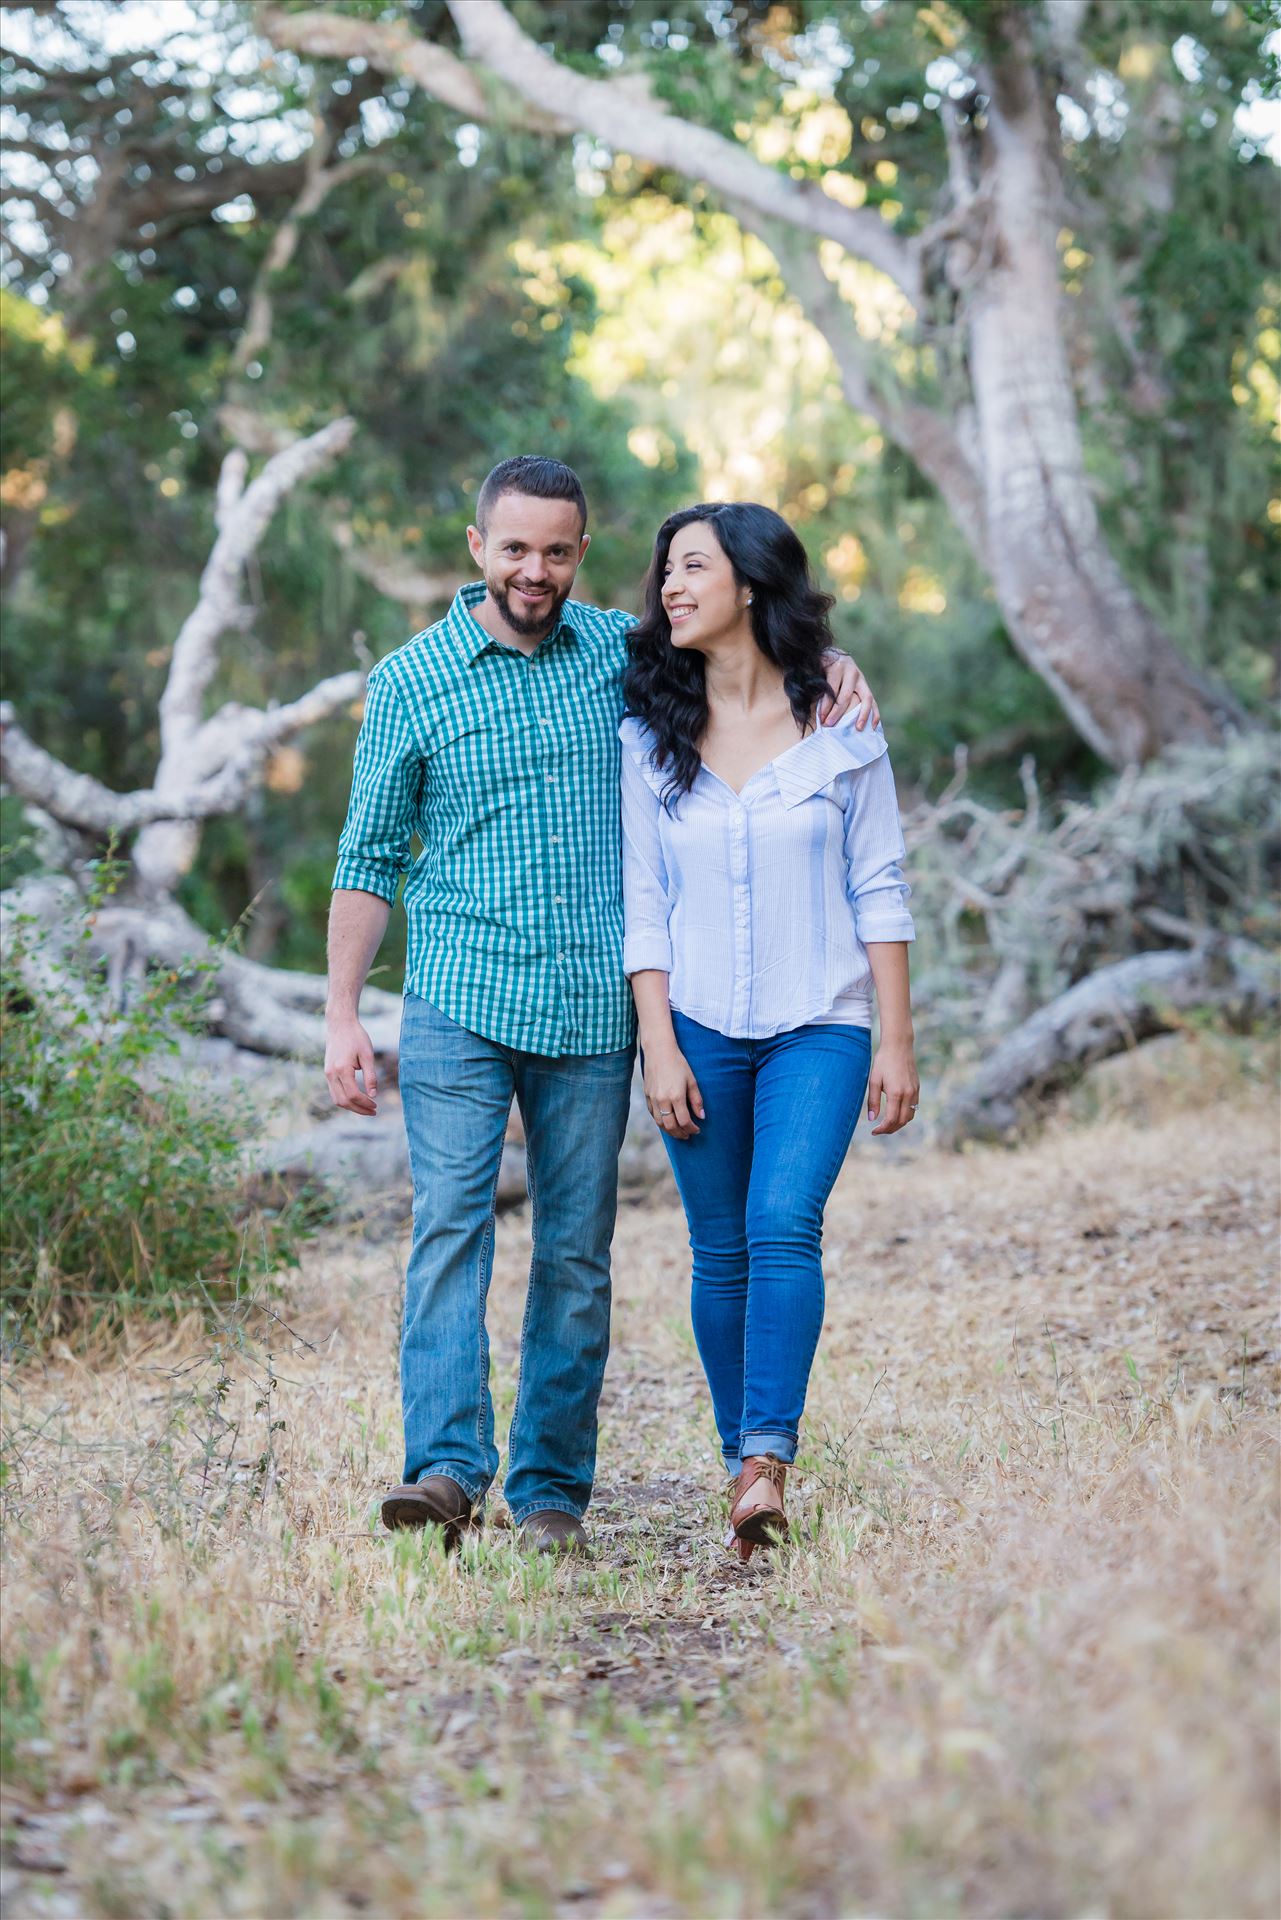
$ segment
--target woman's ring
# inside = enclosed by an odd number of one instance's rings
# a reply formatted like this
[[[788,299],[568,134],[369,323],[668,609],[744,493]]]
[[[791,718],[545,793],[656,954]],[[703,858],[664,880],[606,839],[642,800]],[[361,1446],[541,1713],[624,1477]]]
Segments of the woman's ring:
[[[673,1113],[673,1109],[669,1108],[665,1109],[659,1109],[658,1112],[660,1117],[665,1117],[669,1116]]]

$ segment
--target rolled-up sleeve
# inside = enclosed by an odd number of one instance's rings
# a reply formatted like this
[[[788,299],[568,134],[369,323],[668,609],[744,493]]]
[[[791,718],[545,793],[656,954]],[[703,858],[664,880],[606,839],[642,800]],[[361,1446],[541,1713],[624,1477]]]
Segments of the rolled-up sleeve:
[[[626,744],[622,752],[622,838],[625,917],[624,970],[627,975],[651,969],[671,973],[672,951],[668,929],[669,909],[666,872],[659,830],[660,799],[647,783]]]
[[[411,842],[421,789],[422,763],[401,697],[388,677],[375,670],[367,686],[364,716],[356,745],[353,784],[345,824],[340,839],[333,888],[367,891],[394,903],[401,878],[411,865]]]
[[[850,776],[845,833],[846,887],[854,910],[857,936],[862,943],[915,940],[914,922],[906,904],[911,894],[901,869],[905,848],[889,755],[885,753]]]

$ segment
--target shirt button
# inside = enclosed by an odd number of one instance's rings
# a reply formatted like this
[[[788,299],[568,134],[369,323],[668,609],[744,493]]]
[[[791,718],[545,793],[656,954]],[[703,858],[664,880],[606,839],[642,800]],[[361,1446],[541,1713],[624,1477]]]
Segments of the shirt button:
[[[554,897],[554,904],[561,905],[559,904],[564,904],[563,896],[558,895]]]
[[[552,835],[551,837],[550,844],[555,845],[561,844],[561,837],[558,835]]]

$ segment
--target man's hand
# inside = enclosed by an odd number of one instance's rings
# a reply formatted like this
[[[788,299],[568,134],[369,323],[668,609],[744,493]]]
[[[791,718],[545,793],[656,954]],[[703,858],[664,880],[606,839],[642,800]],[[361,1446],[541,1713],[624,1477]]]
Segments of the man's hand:
[[[325,1064],[325,1076],[335,1105],[359,1114],[373,1117],[377,1112],[377,1082],[374,1049],[367,1032],[355,1016],[328,1019]],[[357,1079],[357,1073],[363,1080],[363,1091]]]
[[[859,707],[854,726],[860,731],[870,722],[874,727],[880,724],[879,711],[871,691],[860,669],[850,656],[830,650],[823,655],[823,663],[832,692],[819,701],[817,711],[821,723],[826,726],[834,725],[854,707]]]
[[[335,1105],[370,1118],[376,1114],[377,1089],[374,1048],[358,1014],[360,993],[387,926],[391,906],[384,897],[359,889],[334,889],[329,918],[329,984],[325,1015],[326,1033],[325,1074]]]

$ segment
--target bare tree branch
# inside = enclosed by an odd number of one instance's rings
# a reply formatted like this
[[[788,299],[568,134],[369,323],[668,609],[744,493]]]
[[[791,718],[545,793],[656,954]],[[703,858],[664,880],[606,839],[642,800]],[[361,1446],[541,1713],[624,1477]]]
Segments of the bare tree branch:
[[[240,573],[286,493],[332,460],[351,440],[355,422],[345,417],[275,453],[254,480],[246,486],[247,457],[242,449],[233,449],[224,462],[218,489],[217,538],[201,578],[198,600],[179,633],[160,703],[161,757],[154,784],[156,795],[173,804],[169,817],[144,828],[134,848],[134,868],[145,891],[155,894],[169,893],[195,857],[199,832],[182,804],[194,781],[213,774],[213,739],[203,734],[203,698],[216,670],[218,641],[228,628],[245,624],[239,598]],[[217,777],[238,800],[261,767],[271,743],[261,727],[245,721],[248,732],[243,744],[244,769],[230,757]],[[346,675],[324,683],[335,706],[352,697]]]
[[[34,743],[18,723],[11,702],[0,703],[0,774],[15,793],[61,823],[103,834],[129,830],[153,820],[174,818],[174,807],[150,789],[118,794],[88,774],[78,773]],[[190,795],[184,817],[192,817],[204,809]]]
[[[18,723],[11,702],[0,703],[0,772],[14,793],[61,824],[97,834],[122,833],[164,822],[194,822],[236,811],[274,751],[299,732],[362,698],[366,674],[355,669],[325,679],[297,699],[281,706],[258,710],[230,703],[202,727],[192,742],[187,786],[163,793],[152,787],[119,794],[91,776],[77,772],[33,742]]]
[[[160,709],[162,754],[158,785],[170,775],[200,723],[200,702],[217,667],[216,644],[222,633],[239,620],[239,572],[258,545],[281,501],[293,488],[328,464],[351,440],[356,425],[351,418],[341,418],[272,457],[252,483],[241,493],[234,482],[243,480],[245,456],[234,449],[224,464],[234,463],[232,483],[219,479],[219,534],[202,575],[198,600],[178,635]]]
[[[244,782],[240,765],[226,768],[224,777],[194,786],[181,795],[163,796],[149,788],[119,794],[91,776],[77,772],[35,744],[17,722],[12,704],[0,702],[0,773],[14,792],[62,824],[97,834],[129,831],[158,821],[202,819],[232,810],[242,793]]]
[[[906,396],[883,358],[862,339],[852,313],[824,271],[815,246],[789,226],[760,219],[754,210],[735,200],[729,204],[740,224],[754,231],[775,256],[785,283],[813,325],[822,333],[832,351],[849,405],[873,418],[937,486],[981,560],[986,555],[987,539],[981,479],[948,417]]]
[[[298,733],[361,699],[367,676],[362,668],[327,677],[293,702],[263,709],[251,708],[232,701],[204,723],[191,742],[189,760],[193,780],[234,778],[239,782],[232,804],[242,799],[271,753]]]
[[[517,24],[500,0],[447,0],[465,50],[529,102],[551,106],[558,118],[592,134],[611,147],[698,179],[756,209],[762,215],[835,241],[889,275],[915,305],[919,303],[919,277],[910,248],[870,209],[844,207],[811,182],[797,181],[756,159],[733,140],[670,113],[660,103],[614,81],[594,79],[571,71],[537,45]]]
[[[330,193],[349,180],[382,165],[375,155],[360,155],[331,167],[326,164],[334,135],[322,117],[317,117],[308,156],[305,185],[287,214],[276,229],[251,291],[246,325],[232,357],[229,372],[233,379],[264,352],[271,340],[274,321],[272,285],[292,260],[301,236],[302,223],[318,210]]]
[[[338,521],[330,524],[329,531],[354,571],[388,597],[411,609],[426,609],[452,599],[466,577],[455,573],[438,574],[427,573],[400,556],[385,556],[357,546],[350,523]]]
[[[1090,10],[1091,0],[1044,0],[1043,11],[1049,42],[1058,56],[1067,63],[1078,56],[1081,34]]]
[[[843,207],[812,182],[799,182],[756,159],[733,141],[671,113],[629,82],[580,76],[544,51],[520,28],[499,0],[448,0],[466,52],[505,85],[501,111],[509,115],[512,102],[521,103],[513,119],[535,132],[587,131],[612,147],[699,180],[756,208],[758,212],[834,240],[891,276],[915,305],[921,286],[913,252],[873,211]],[[263,30],[276,45],[322,57],[363,57],[382,70],[414,81],[430,95],[477,121],[493,121],[499,109],[471,70],[447,50],[416,35],[405,25],[355,20],[320,10],[295,15],[269,5],[259,15]]]
[[[491,104],[475,74],[450,51],[425,40],[405,24],[356,19],[318,9],[302,14],[286,12],[281,6],[268,5],[259,9],[259,24],[265,36],[279,48],[314,57],[347,60],[364,58],[383,73],[402,76],[436,99],[474,121],[492,118]],[[556,130],[556,123],[547,115],[533,115],[529,123],[543,130]]]
[[[949,182],[954,205],[957,210],[965,210],[973,197],[975,186],[971,165],[971,159],[956,103],[945,97],[940,103],[940,116],[944,132],[948,157]]]

